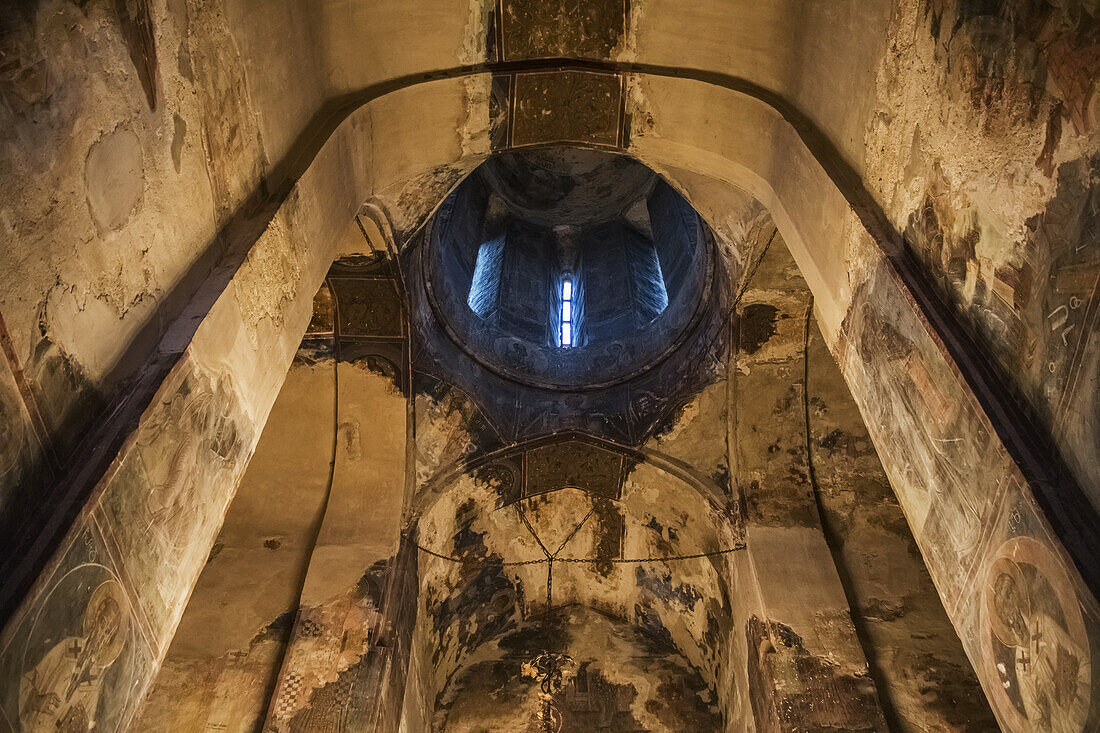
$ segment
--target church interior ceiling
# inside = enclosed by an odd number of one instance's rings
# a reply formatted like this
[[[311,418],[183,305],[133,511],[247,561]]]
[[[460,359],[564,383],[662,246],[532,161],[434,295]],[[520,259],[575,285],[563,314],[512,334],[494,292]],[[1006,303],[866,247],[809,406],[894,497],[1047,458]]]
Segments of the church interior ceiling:
[[[835,3],[506,0],[313,3],[302,0],[9,0],[0,7],[0,544],[0,731],[530,731],[1100,731],[1100,328],[1100,11],[1093,0],[839,0]]]

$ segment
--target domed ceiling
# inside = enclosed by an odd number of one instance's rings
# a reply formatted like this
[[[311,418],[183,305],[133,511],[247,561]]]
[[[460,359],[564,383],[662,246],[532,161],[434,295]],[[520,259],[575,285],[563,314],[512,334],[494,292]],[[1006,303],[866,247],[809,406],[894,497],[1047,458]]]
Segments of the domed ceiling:
[[[712,254],[701,219],[682,197],[644,165],[625,157],[586,150],[556,149],[529,153],[512,153],[490,159],[452,193],[437,214],[429,243],[427,290],[441,321],[459,345],[483,366],[510,379],[545,387],[591,390],[628,380],[671,354],[699,315],[711,285]]]
[[[635,444],[651,432],[669,403],[683,398],[721,351],[727,298],[712,235],[704,222],[685,199],[651,169],[626,156],[578,148],[549,148],[494,155],[454,189],[405,253],[409,283],[419,305],[414,322],[421,335],[417,366],[465,389],[486,406],[488,417],[517,439],[569,428]],[[585,411],[571,403],[585,394]]]

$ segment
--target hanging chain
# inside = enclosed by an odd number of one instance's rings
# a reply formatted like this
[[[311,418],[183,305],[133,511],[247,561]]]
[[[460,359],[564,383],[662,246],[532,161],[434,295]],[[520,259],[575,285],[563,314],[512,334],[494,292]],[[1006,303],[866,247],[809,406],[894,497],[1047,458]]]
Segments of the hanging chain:
[[[552,558],[554,562],[581,564],[609,563],[614,564],[636,564],[687,560],[718,556],[728,554],[745,549],[745,543],[741,542],[733,546],[714,551],[671,556],[655,556],[640,558],[606,558],[594,557],[582,558],[556,557]],[[420,545],[416,544],[417,549],[435,558],[454,563],[470,563],[468,559],[442,554]],[[512,567],[545,564],[551,561],[550,556],[536,559],[519,561],[500,561],[501,566]],[[488,564],[491,560],[483,559],[476,562]]]

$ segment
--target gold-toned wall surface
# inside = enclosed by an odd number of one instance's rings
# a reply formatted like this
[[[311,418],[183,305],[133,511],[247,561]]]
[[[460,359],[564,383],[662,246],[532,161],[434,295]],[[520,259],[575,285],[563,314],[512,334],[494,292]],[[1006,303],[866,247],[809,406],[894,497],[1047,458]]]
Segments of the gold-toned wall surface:
[[[371,197],[389,212],[396,242],[407,240],[451,187],[489,152],[565,141],[628,152],[663,174],[694,203],[719,236],[735,227],[747,193],[767,209],[814,296],[816,322],[850,390],[925,564],[1002,728],[1088,730],[1100,717],[1100,677],[1092,672],[1098,625],[1096,533],[1098,246],[1094,235],[1098,21],[1089,2],[981,3],[932,0],[861,2],[496,2],[413,3],[192,1],[107,3],[9,2],[0,31],[0,225],[6,244],[0,253],[0,427],[0,574],[2,713],[8,727],[35,729],[79,708],[106,727],[125,727],[168,647],[305,328],[311,298],[337,251],[357,251],[354,213]],[[58,714],[46,690],[70,667],[91,665],[104,673]],[[873,674],[873,613],[848,599]],[[825,535],[866,530],[823,502]],[[733,251],[730,271],[738,288],[746,282],[750,252]],[[828,547],[859,587],[855,548]]]
[[[264,721],[294,620],[307,568],[329,495],[336,405],[331,294],[326,284],[316,295],[314,317],[291,366],[224,523],[210,552],[153,686],[134,727],[139,730],[245,730],[258,728]]]

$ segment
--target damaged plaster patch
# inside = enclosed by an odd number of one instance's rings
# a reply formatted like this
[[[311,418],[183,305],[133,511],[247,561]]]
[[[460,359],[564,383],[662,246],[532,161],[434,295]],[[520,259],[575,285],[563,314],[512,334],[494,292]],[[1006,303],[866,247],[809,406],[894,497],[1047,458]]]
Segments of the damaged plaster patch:
[[[651,105],[642,89],[643,79],[642,75],[629,73],[626,77],[626,102],[628,121],[627,129],[628,133],[626,142],[629,146],[636,137],[641,137],[655,132],[656,124]]]
[[[351,418],[346,418],[340,421],[338,431],[339,439],[339,443],[347,457],[351,461],[359,461],[362,457],[362,445],[360,427],[358,420]]]
[[[626,33],[616,59],[621,62],[636,62],[639,58],[639,30],[643,25],[643,19],[647,12],[648,0],[633,0],[627,4]]]
[[[275,218],[249,253],[237,277],[233,279],[237,300],[244,322],[248,327],[250,339],[253,346],[258,344],[258,329],[261,321],[268,318],[277,329],[282,327],[284,319],[283,305],[293,301],[301,274],[301,269],[297,255],[298,248],[279,218]]]
[[[437,166],[423,173],[416,175],[377,194],[378,201],[390,215],[393,228],[394,241],[407,241],[415,230],[430,216],[451,190],[481,161],[475,160],[466,165],[458,164]]]
[[[459,64],[474,64],[494,60],[489,58],[488,40],[490,35],[490,19],[491,9],[495,6],[482,0],[468,0],[467,23],[464,29],[461,48],[459,54]]]
[[[531,619],[504,635],[483,654],[457,671],[436,703],[434,729],[451,733],[479,733],[483,731],[533,731],[543,729],[538,725],[540,705],[539,685],[519,672],[523,663],[542,650],[563,651],[573,657],[577,665],[552,700],[563,731],[604,731],[622,733],[645,731],[717,731],[725,729],[712,685],[674,648],[619,619],[588,608],[573,606],[550,618]]]
[[[850,674],[826,657],[819,656],[806,649],[802,637],[787,625],[773,621],[764,621],[753,614],[746,626],[749,655],[749,683],[754,716],[759,731],[818,730],[879,731],[881,718],[875,703],[874,684],[866,674]]]
[[[467,76],[463,80],[463,85],[466,115],[464,123],[459,128],[461,154],[464,158],[475,155],[487,155],[490,150],[491,117],[490,113],[491,79],[488,75]]]
[[[171,147],[171,154],[175,171],[178,173],[181,172],[182,154],[187,128],[186,121],[178,114],[173,114],[173,120],[174,128],[173,139]]]
[[[919,206],[929,179],[929,161],[934,159],[951,187],[954,209],[962,210],[975,203],[1009,241],[1022,238],[1026,219],[1040,211],[1053,192],[1051,182],[1034,166],[1046,138],[1047,100],[1038,101],[1033,80],[1026,77],[1027,57],[1035,53],[1022,38],[1014,39],[1005,22],[990,15],[971,19],[949,34],[945,28],[936,39],[936,17],[922,2],[911,0],[900,6],[888,32],[893,43],[878,71],[879,108],[867,131],[868,179],[895,218],[895,226],[903,227],[902,217]],[[998,83],[997,72],[1004,74],[995,104],[985,98]],[[943,63],[943,56],[950,56],[955,63]],[[981,77],[983,64],[990,77]]]
[[[345,689],[368,684],[372,647],[378,635],[382,599],[381,594],[394,563],[393,557],[376,561],[363,572],[354,584],[319,605],[301,607],[289,642],[276,696],[276,708],[269,721],[269,730],[301,730],[302,723],[314,716],[319,717],[347,702]]]
[[[124,226],[141,203],[144,187],[144,171],[141,144],[134,132],[125,129],[113,131],[102,137],[91,146],[85,161],[85,189],[89,210],[98,230],[102,233],[119,230]]]
[[[778,309],[772,305],[760,303],[755,303],[746,306],[741,313],[740,333],[741,337],[740,345],[743,352],[750,355],[756,353],[776,332],[776,322],[778,315]]]

